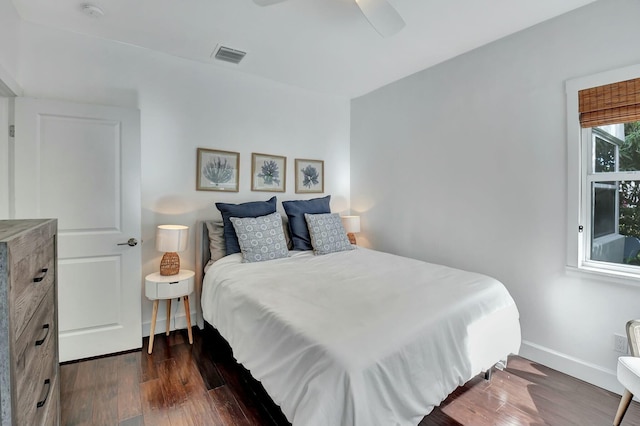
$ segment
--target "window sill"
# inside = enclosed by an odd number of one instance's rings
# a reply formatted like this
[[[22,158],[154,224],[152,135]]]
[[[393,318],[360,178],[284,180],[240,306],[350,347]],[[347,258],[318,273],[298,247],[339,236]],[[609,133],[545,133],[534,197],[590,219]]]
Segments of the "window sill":
[[[579,267],[569,266],[564,267],[568,276],[578,278],[596,279],[603,282],[620,285],[635,287],[640,287],[640,271],[637,273],[625,272],[627,271],[612,270],[590,266],[583,266]]]

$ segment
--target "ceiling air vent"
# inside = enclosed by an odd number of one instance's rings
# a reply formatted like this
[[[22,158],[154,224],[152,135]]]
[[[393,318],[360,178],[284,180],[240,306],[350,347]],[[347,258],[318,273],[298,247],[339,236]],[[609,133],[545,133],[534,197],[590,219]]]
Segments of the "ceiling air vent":
[[[223,46],[219,46],[215,51],[214,49],[214,55],[215,59],[216,59],[232,63],[237,64],[243,59],[246,54],[246,52],[241,51],[227,47]]]

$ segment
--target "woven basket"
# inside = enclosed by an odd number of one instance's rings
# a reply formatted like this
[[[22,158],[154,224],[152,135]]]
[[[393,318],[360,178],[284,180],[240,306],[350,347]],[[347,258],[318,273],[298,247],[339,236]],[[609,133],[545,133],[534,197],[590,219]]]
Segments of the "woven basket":
[[[180,267],[180,258],[176,252],[166,252],[162,258],[160,265],[160,275],[165,276],[175,275],[179,273]]]

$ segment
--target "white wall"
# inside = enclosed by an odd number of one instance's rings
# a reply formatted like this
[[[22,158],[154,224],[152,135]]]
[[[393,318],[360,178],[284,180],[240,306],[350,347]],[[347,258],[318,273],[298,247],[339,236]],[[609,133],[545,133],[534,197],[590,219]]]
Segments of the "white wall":
[[[8,96],[20,90],[15,79],[18,63],[18,55],[19,17],[11,1],[0,1],[0,219],[9,218],[9,158],[10,154],[8,133],[6,130],[10,120],[9,100],[2,96]]]
[[[18,63],[18,37],[20,22],[18,14],[10,0],[0,0],[0,80],[4,81],[5,79],[14,80],[16,79]]]
[[[155,226],[165,223],[191,225],[191,247],[196,247],[193,228],[197,220],[220,217],[213,203],[219,201],[235,203],[251,200],[265,200],[276,194],[279,200],[313,197],[295,195],[294,190],[293,158],[311,158],[325,160],[325,194],[332,194],[332,210],[340,212],[349,208],[349,100],[320,95],[249,76],[237,71],[180,59],[131,46],[55,30],[22,22],[19,76],[25,96],[134,107],[141,110],[142,180],[142,203],[143,275],[158,270],[160,255],[154,248]],[[241,154],[239,194],[195,191],[196,151],[198,147],[237,151]],[[250,162],[252,151],[287,156],[287,193],[250,192]],[[193,269],[195,262],[194,248],[180,254],[183,268]],[[148,335],[152,304],[143,298],[143,315],[144,333]],[[161,330],[165,326],[159,321],[157,327]],[[184,327],[183,318],[177,327]],[[162,311],[158,318],[166,318]]]
[[[351,208],[362,215],[362,242],[379,249],[493,275],[505,283],[519,305],[523,335],[522,354],[606,388],[621,391],[615,377],[617,353],[613,351],[613,333],[623,333],[626,320],[640,317],[640,288],[566,272],[567,178],[565,80],[640,62],[637,41],[640,37],[640,2],[633,0],[601,1],[496,42],[399,81],[352,101],[351,118]]]

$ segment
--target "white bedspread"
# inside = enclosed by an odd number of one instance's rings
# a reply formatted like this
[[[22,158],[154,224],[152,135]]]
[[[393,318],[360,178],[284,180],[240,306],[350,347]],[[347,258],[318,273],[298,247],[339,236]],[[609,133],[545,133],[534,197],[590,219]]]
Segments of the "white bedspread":
[[[233,348],[235,358],[251,371],[294,425],[363,425],[415,425],[450,393],[489,365],[478,365],[484,354],[470,353],[470,346],[478,346],[478,338],[469,338],[469,332],[483,317],[502,312],[499,317],[504,331],[495,336],[480,339],[481,352],[490,352],[502,347],[492,363],[520,350],[520,330],[514,301],[501,283],[486,276],[365,249],[359,249],[316,257],[310,252],[295,252],[288,258],[258,263],[241,263],[241,254],[230,255],[214,263],[205,276],[202,295],[203,317],[217,329]]]

